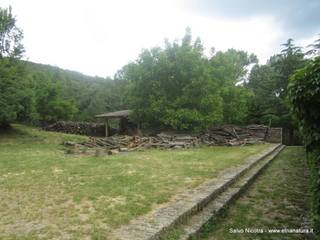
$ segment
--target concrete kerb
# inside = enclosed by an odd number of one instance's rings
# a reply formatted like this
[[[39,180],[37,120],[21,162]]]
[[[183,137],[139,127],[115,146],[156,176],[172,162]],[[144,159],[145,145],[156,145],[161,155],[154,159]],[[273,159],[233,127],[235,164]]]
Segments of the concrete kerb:
[[[208,222],[212,222],[220,216],[221,212],[231,204],[242,192],[246,190],[249,185],[256,179],[271,162],[284,148],[284,145],[279,148],[275,149],[275,150],[270,158],[266,158],[266,161],[263,161],[261,165],[254,167],[249,171],[248,176],[244,176],[244,179],[241,179],[234,184],[225,192],[218,196],[204,208],[202,212],[200,212],[196,215],[192,216],[186,224],[180,226],[179,229],[185,232],[180,236],[180,240],[185,240],[197,235],[204,227]]]

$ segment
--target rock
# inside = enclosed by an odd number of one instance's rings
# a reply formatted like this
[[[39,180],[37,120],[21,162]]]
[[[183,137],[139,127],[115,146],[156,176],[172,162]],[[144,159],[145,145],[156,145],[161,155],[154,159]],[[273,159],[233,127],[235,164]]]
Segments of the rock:
[[[104,150],[102,149],[96,149],[95,154],[96,157],[99,157],[104,155]]]
[[[79,145],[75,142],[69,141],[65,141],[63,144],[66,146],[72,146]]]
[[[184,147],[180,145],[176,145],[172,148],[177,149],[182,149]]]
[[[114,155],[119,153],[119,150],[115,149],[111,149],[113,150],[109,150],[108,153],[107,151],[108,155]]]

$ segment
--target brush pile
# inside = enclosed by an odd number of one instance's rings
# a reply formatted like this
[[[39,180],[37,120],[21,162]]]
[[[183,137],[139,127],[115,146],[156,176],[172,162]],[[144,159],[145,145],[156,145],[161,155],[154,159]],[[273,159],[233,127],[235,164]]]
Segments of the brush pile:
[[[218,145],[237,146],[241,145],[254,144],[258,142],[264,141],[267,137],[268,133],[268,127],[263,125],[252,125],[241,127],[230,125],[224,125],[222,126],[216,126],[209,129],[207,131],[200,135],[201,142],[209,146],[214,145]]]
[[[120,152],[134,151],[138,150],[151,148],[166,149],[171,149],[188,148],[197,146],[200,144],[211,146],[237,146],[254,144],[268,140],[269,132],[273,129],[269,129],[267,126],[261,125],[251,125],[243,127],[228,125],[221,126],[216,126],[211,128],[197,136],[182,134],[174,134],[162,133],[155,136],[138,136],[118,135],[102,138],[90,137],[88,141],[80,143],[68,142],[63,143],[68,146],[91,148],[110,150]]]
[[[81,143],[65,142],[65,145],[72,146],[82,146],[92,148],[117,149],[121,151],[132,151],[142,149],[150,148],[154,148],[167,149],[172,148],[176,149],[181,148],[187,148],[197,146],[199,143],[199,139],[196,137],[185,135],[173,135],[159,134],[154,137],[143,137],[135,136],[119,135],[103,138],[96,138],[90,137],[89,141],[83,142]]]

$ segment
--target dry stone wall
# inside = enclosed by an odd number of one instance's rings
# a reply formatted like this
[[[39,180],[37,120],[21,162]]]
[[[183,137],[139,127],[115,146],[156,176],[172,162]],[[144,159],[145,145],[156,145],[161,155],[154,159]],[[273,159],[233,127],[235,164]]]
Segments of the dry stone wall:
[[[102,123],[79,122],[64,121],[59,121],[55,123],[44,127],[44,130],[49,131],[61,132],[71,134],[75,134],[91,136],[104,136],[105,132],[105,125]]]

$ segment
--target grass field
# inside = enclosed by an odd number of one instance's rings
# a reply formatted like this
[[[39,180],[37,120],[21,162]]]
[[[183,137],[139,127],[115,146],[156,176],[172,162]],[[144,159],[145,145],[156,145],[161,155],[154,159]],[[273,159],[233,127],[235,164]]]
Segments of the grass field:
[[[155,206],[165,203],[174,195],[189,188],[193,188],[202,182],[213,177],[223,169],[243,163],[245,158],[266,148],[269,144],[241,147],[206,147],[184,150],[163,151],[159,150],[152,150],[100,157],[65,154],[65,149],[61,143],[67,140],[78,141],[87,137],[40,131],[34,128],[16,125],[12,130],[0,134],[0,239],[106,239],[111,230],[127,223],[132,219],[151,210]]]
[[[196,239],[209,240],[217,239],[232,240],[240,240],[255,239],[268,240],[272,239],[291,240],[314,239],[312,234],[276,233],[268,233],[269,230],[294,229],[310,229],[310,203],[309,178],[305,158],[305,150],[301,147],[287,147],[271,164],[266,170],[240,198],[225,212],[223,216],[215,220],[214,224],[208,224],[207,229],[203,231],[202,236]],[[264,233],[250,233],[246,232],[245,228],[252,229],[262,229]]]

